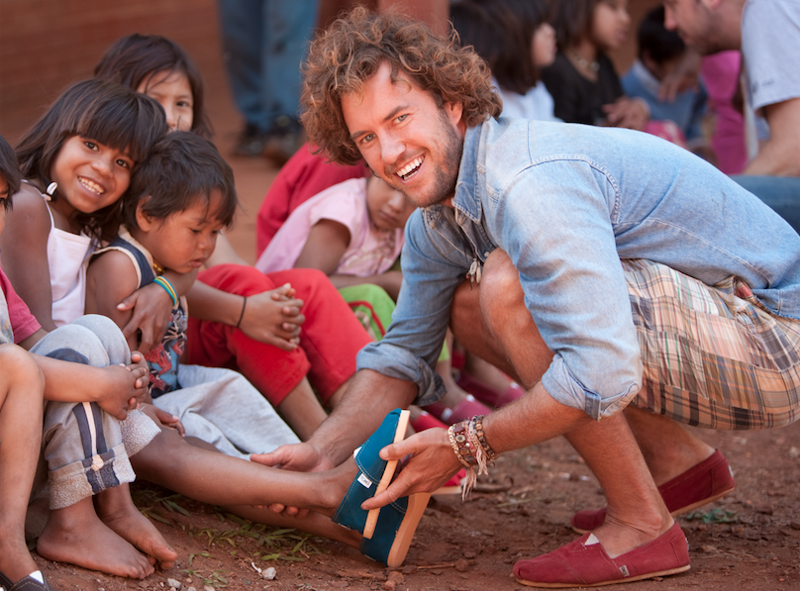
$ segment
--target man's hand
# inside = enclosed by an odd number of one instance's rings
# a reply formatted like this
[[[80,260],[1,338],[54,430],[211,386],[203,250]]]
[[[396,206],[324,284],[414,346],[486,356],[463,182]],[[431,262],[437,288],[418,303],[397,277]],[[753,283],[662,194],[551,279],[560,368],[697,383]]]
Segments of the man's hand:
[[[608,122],[611,126],[643,131],[649,119],[650,114],[649,109],[643,100],[635,98],[622,97],[612,104],[601,107],[606,114]]]
[[[401,442],[387,446],[380,453],[380,457],[386,460],[402,460],[407,456],[411,456],[407,463],[384,492],[362,503],[362,509],[369,510],[382,507],[412,493],[421,492],[433,492],[447,482],[462,466],[455,455],[448,439],[447,430],[434,428],[416,434]]]
[[[285,351],[291,351],[297,348],[300,341],[301,324],[305,321],[305,317],[301,312],[304,301],[294,298],[295,292],[291,285],[287,284],[274,290],[267,291],[256,295],[248,296],[240,326],[241,330],[252,339],[275,346]]]
[[[151,284],[139,289],[118,304],[117,309],[121,311],[133,310],[132,317],[122,330],[131,350],[137,349],[146,354],[153,346],[161,341],[171,318],[172,306],[172,300],[165,290],[155,283]]]

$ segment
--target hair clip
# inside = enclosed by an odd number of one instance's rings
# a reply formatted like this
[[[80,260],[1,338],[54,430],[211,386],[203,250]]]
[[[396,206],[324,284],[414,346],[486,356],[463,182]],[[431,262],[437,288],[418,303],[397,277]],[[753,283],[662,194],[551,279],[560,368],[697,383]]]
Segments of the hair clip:
[[[47,201],[50,201],[56,191],[58,186],[57,182],[53,181],[47,186],[46,191],[47,197],[48,195]]]

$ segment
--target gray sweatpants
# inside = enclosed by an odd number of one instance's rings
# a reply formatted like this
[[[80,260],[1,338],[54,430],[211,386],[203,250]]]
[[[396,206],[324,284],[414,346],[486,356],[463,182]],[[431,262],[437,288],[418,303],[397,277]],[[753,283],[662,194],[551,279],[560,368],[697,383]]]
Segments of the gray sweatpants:
[[[48,471],[51,510],[65,508],[106,489],[133,481],[135,476],[128,458],[143,448],[159,433],[159,429],[151,419],[138,410],[129,412],[126,420],[120,421],[106,413],[94,402],[67,403],[50,401],[46,403],[44,416],[43,451]],[[123,334],[113,321],[103,316],[87,315],[50,333],[32,348],[30,352],[56,359],[99,367],[130,363],[130,352]]]

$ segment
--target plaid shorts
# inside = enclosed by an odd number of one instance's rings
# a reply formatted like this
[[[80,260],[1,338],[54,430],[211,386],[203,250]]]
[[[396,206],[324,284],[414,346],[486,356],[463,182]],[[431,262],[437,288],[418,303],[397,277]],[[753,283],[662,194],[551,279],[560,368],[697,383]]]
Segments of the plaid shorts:
[[[686,424],[707,428],[734,430],[769,428],[785,426],[800,418],[800,321],[778,317],[768,311],[756,299],[747,285],[733,276],[712,287],[664,265],[640,259],[622,261],[630,297],[634,323],[638,334],[643,366],[643,388],[630,404],[651,410]]]

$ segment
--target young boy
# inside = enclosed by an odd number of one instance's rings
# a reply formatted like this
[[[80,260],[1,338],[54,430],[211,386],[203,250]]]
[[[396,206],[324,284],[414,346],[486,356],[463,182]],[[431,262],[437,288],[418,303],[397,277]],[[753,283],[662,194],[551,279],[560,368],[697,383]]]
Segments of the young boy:
[[[18,589],[50,589],[27,550],[24,534],[25,517],[43,438],[50,487],[50,515],[37,547],[42,556],[124,576],[143,578],[153,572],[152,562],[133,547],[137,546],[168,568],[177,556],[151,524],[133,507],[126,484],[134,479],[123,440],[149,442],[146,424],[152,422],[142,415],[126,424],[144,426],[122,435],[117,419],[125,419],[128,409],[134,409],[144,391],[144,369],[132,363],[123,335],[101,317],[89,317],[46,334],[0,269],[0,452],[0,537],[0,587]],[[4,227],[6,210],[11,207],[11,197],[20,187],[19,169],[12,148],[0,137],[0,233]],[[47,402],[43,437],[42,422],[44,398]],[[91,497],[98,493],[97,511]]]
[[[353,463],[334,471],[311,474],[273,469],[257,463],[260,453],[272,451],[284,442],[299,441],[256,389],[234,371],[179,364],[185,344],[185,304],[176,300],[172,320],[161,345],[148,352],[154,405],[180,416],[187,436],[184,440],[169,425],[162,425],[162,432],[132,460],[140,476],[204,502],[226,506],[230,511],[252,520],[283,527],[294,527],[358,547],[362,541],[358,531],[348,531],[330,520],[356,473]],[[147,159],[140,164],[121,212],[125,225],[116,240],[93,260],[88,268],[86,310],[106,314],[122,326],[128,313],[118,310],[115,304],[167,268],[182,274],[200,266],[212,254],[219,231],[230,224],[237,205],[232,172],[211,142],[189,132],[174,131],[157,142]],[[252,505],[289,503],[316,511],[300,521]],[[361,547],[364,552],[385,562],[390,556]]]

